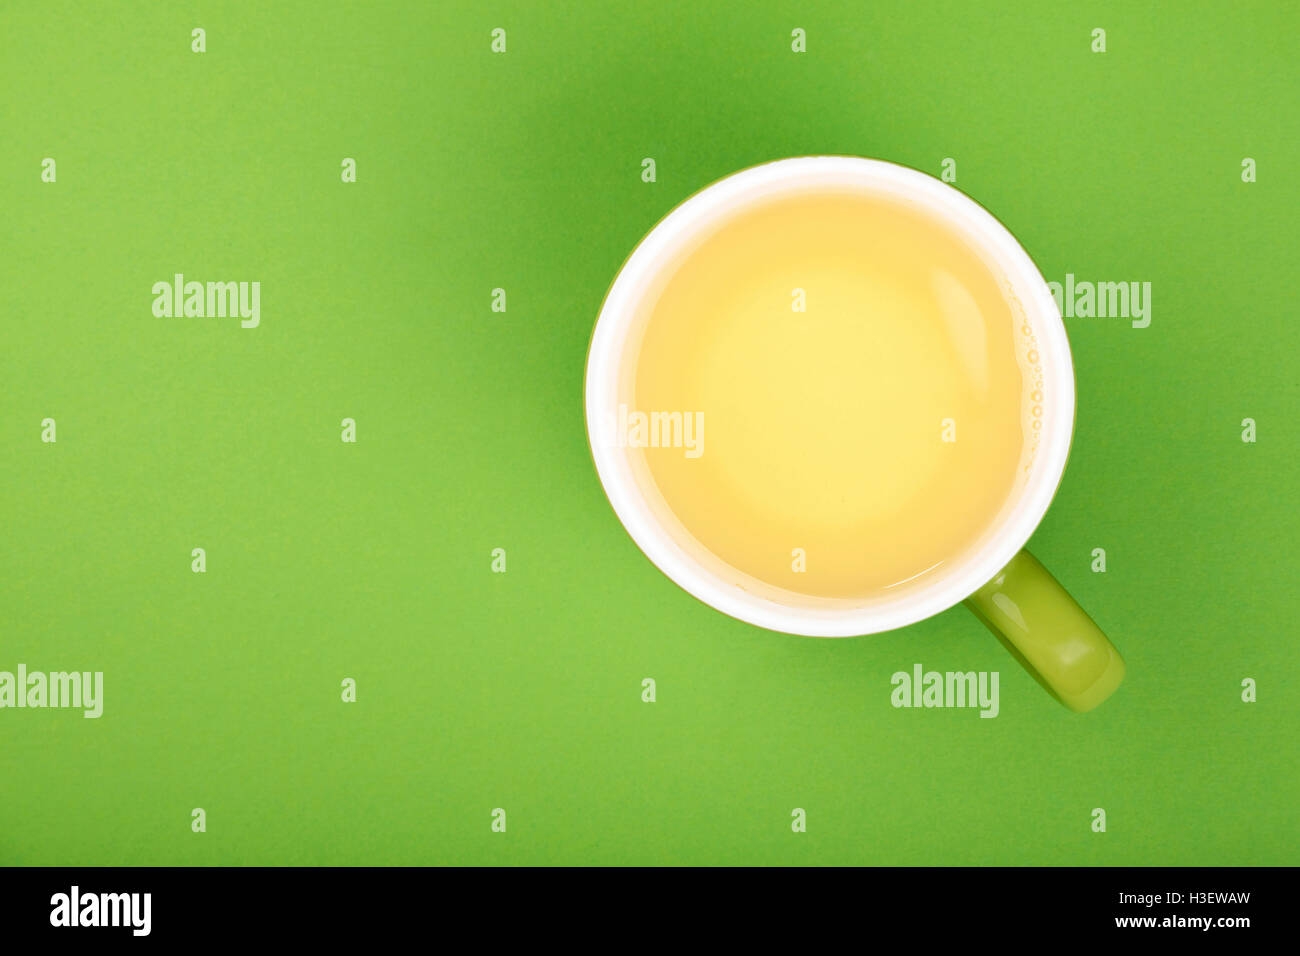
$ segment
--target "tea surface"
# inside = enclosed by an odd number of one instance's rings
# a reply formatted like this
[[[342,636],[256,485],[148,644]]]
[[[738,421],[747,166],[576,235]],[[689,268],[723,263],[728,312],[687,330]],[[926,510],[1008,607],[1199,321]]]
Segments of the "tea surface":
[[[734,215],[675,263],[650,311],[634,372],[636,412],[679,412],[699,425],[693,450],[664,439],[641,452],[667,505],[695,538],[723,561],[769,584],[810,595],[836,597],[879,595],[910,581],[920,582],[975,545],[1015,493],[1032,424],[1019,311],[1004,294],[1000,277],[956,231],[920,208],[863,194],[825,192],[772,200]]]

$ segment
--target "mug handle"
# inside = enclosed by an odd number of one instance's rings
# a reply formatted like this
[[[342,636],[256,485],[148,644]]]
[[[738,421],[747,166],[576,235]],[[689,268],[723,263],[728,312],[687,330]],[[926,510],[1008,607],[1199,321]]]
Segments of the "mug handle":
[[[967,598],[966,604],[1045,688],[1072,711],[1083,713],[1096,707],[1118,687],[1125,673],[1125,663],[1119,652],[1087,614],[1036,558],[1022,549],[994,578]]]

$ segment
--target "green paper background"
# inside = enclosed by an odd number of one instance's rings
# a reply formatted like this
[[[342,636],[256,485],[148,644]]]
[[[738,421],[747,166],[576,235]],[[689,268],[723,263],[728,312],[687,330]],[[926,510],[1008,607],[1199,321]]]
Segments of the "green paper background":
[[[104,670],[105,716],[94,721],[68,710],[0,710],[0,864],[1295,864],[1300,849],[1296,622],[1296,329],[1297,7],[1276,3],[1082,4],[240,2],[5,4],[0,11],[0,670]],[[603,294],[632,246],[675,204],[718,177],[768,159],[821,152],[877,156],[937,174],[944,156],[957,159],[958,186],[1008,224],[1048,277],[1153,282],[1151,327],[1116,319],[1067,319],[1078,379],[1078,424],[1065,481],[1030,546],[1122,648],[1130,671],[1115,698],[1082,717],[1052,701],[963,607],[888,635],[831,641],[778,635],[726,618],[680,591],[639,553],[603,497],[587,449],[580,395],[587,344]],[[889,676],[918,662],[937,670],[1000,670],[1002,714],[891,708]],[[261,280],[262,327],[244,331],[235,320],[153,318],[151,285],[177,272],[199,280]],[[489,31],[507,28],[508,53],[490,53]],[[508,574],[489,573],[494,547],[508,549]],[[341,158],[357,159],[358,183],[340,183]],[[358,680],[358,703],[339,702],[342,678]],[[357,419],[358,443],[339,441],[341,418]],[[1092,548],[1108,550],[1108,573],[1090,573]],[[807,30],[808,53],[790,53],[791,28]],[[42,418],[57,419],[58,444],[40,442]],[[1244,676],[1259,681],[1258,703],[1239,700]],[[1108,30],[1108,53],[1090,52],[1092,28]],[[508,313],[490,311],[492,288],[508,289]],[[39,181],[44,156],[57,159],[58,183]],[[490,832],[492,808],[507,808],[508,832]],[[1091,808],[1106,808],[1108,833],[1091,832]],[[207,574],[190,572],[193,547],[207,549]],[[1258,183],[1240,181],[1244,156],[1258,160]],[[207,53],[189,51],[194,26],[207,29]],[[207,833],[190,832],[192,807],[207,810]],[[1242,418],[1258,421],[1258,443],[1240,441]],[[807,809],[808,832],[791,833],[793,807]],[[641,702],[642,678],[657,679],[658,702]],[[645,156],[657,159],[658,182],[640,181]]]

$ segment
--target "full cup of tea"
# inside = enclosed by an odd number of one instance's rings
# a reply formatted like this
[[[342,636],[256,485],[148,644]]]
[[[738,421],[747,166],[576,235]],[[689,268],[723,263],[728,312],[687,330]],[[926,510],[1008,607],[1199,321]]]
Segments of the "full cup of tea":
[[[710,185],[673,209],[634,249],[608,291],[591,340],[584,387],[588,435],[598,476],[621,523],[648,558],[683,589],[719,611],[763,628],[805,636],[861,636],[908,626],[964,601],[1054,696],[1075,711],[1088,711],[1114,692],[1126,669],[1118,651],[1055,579],[1023,548],[1043,517],[1063,475],[1074,425],[1075,383],[1067,336],[1053,297],[1029,255],[993,216],[959,191],[915,169],[858,157],[812,155],[747,168]]]

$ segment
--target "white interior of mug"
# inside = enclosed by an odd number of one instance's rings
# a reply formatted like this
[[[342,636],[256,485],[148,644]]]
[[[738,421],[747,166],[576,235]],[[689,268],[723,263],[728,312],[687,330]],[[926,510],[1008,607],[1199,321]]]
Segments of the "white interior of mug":
[[[855,157],[817,156],[781,160],[743,170],[705,188],[676,207],[640,243],[621,269],[601,308],[588,356],[585,396],[588,433],[597,472],[615,512],[643,553],[678,585],[707,604],[734,617],[769,629],[810,636],[845,636],[875,633],[917,622],[953,606],[992,578],[1024,545],[1044,515],[1063,473],[1072,434],[1075,398],[1073,369],[1065,330],[1052,295],[1035,265],[1013,236],[986,210],[957,190],[921,172],[886,162]],[[623,447],[613,437],[620,403],[630,404],[644,303],[667,278],[669,266],[716,224],[757,201],[826,188],[860,190],[918,206],[963,236],[1001,278],[1008,300],[1019,307],[1028,345],[1042,374],[1041,401],[1034,406],[1039,422],[1032,461],[1015,495],[977,545],[948,563],[943,572],[885,594],[864,598],[832,598],[802,594],[765,583],[718,559],[683,527],[659,493],[638,449]]]

